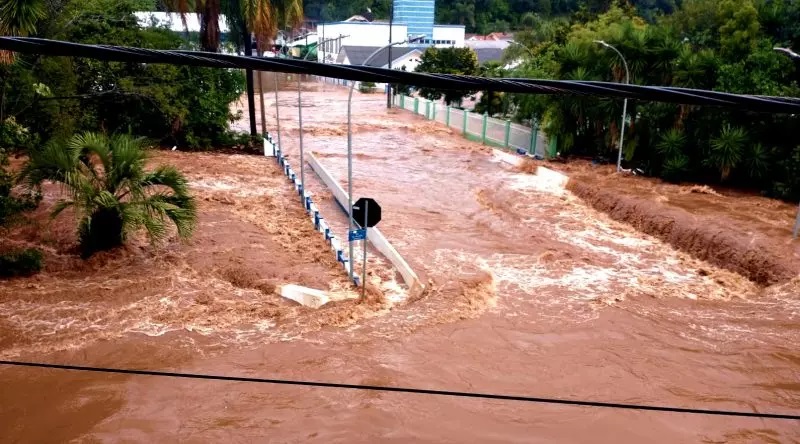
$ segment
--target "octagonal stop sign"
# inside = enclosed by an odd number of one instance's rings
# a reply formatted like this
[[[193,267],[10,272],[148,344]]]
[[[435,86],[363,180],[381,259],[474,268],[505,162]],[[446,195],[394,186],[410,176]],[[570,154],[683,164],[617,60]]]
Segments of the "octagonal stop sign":
[[[361,198],[354,203],[352,210],[353,220],[359,225],[364,228],[373,227],[379,223],[381,219],[381,208],[375,200],[371,198]]]

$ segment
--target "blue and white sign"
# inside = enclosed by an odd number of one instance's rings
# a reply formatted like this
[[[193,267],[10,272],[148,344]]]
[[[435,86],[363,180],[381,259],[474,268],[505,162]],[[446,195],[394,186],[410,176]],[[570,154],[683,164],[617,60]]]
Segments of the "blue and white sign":
[[[349,231],[349,241],[363,240],[366,239],[367,235],[367,230],[365,229],[357,229],[359,230],[355,230]]]

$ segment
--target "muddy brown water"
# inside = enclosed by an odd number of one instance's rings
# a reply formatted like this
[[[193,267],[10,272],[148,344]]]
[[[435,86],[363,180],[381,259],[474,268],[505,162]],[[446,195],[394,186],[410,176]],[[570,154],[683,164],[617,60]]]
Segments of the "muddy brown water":
[[[418,300],[405,299],[387,265],[378,259],[370,265],[385,297],[364,305],[345,301],[315,312],[281,304],[268,287],[288,282],[347,291],[337,267],[302,222],[287,184],[269,159],[168,153],[161,157],[191,172],[192,188],[203,197],[204,218],[195,243],[139,250],[97,266],[102,273],[118,272],[106,279],[95,269],[68,274],[55,270],[33,279],[12,281],[0,289],[0,323],[3,357],[83,364],[470,391],[702,408],[800,412],[800,306],[797,280],[764,289],[741,276],[693,258],[592,209],[566,191],[551,188],[494,160],[489,151],[435,124],[399,111],[386,112],[383,96],[355,94],[354,195],[374,197],[383,207],[382,230],[430,287]],[[543,405],[404,394],[138,377],[103,376],[35,369],[0,368],[0,426],[6,442],[266,442],[798,442],[800,425],[796,422]],[[345,91],[329,86],[304,95],[305,144],[340,180],[346,178]],[[297,167],[296,92],[281,91],[282,141]],[[346,220],[311,172],[307,182],[335,230],[342,234]]]

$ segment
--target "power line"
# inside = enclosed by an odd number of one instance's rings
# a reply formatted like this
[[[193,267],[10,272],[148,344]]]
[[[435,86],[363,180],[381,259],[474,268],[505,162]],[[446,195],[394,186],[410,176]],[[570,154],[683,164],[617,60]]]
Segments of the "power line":
[[[295,380],[261,378],[173,372],[82,366],[46,363],[0,360],[0,365],[79,371],[88,372],[177,378],[255,383],[344,389],[404,393],[427,395],[535,403],[634,410],[721,416],[748,417],[767,419],[800,420],[800,415],[791,414],[768,413],[701,409],[603,402],[497,394],[397,387]]]
[[[93,45],[26,37],[0,37],[0,49],[29,53],[57,56],[83,57],[101,60],[137,63],[155,63],[222,68],[231,68],[313,75],[359,81],[413,85],[419,87],[451,90],[474,91],[486,91],[556,95],[567,94],[666,102],[690,105],[720,106],[755,112],[800,114],[800,98],[743,95],[675,87],[633,85],[605,82],[562,80],[506,78],[498,79],[472,76],[420,73],[372,67],[328,64],[299,60],[251,57],[195,51],[173,50],[162,50],[104,45]]]

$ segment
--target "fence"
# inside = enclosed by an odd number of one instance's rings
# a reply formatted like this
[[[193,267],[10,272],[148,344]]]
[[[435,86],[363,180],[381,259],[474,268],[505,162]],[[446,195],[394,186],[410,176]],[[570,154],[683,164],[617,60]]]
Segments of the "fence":
[[[499,148],[512,149],[521,154],[529,154],[543,158],[548,157],[555,157],[555,143],[548,145],[547,139],[537,126],[531,128],[514,123],[508,120],[502,120],[448,106],[441,103],[416,97],[398,95],[393,98],[395,106],[444,124],[453,129],[460,131],[465,138]]]

